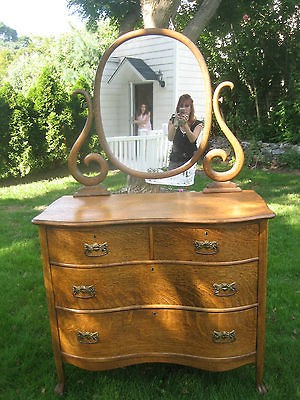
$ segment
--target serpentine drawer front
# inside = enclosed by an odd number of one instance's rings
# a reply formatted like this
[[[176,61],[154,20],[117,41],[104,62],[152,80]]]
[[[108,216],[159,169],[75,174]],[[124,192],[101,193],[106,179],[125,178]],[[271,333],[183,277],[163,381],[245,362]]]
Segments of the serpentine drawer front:
[[[153,227],[154,247],[154,255],[155,259],[161,259],[165,258],[170,259],[196,261],[231,261],[254,258],[258,256],[258,232],[259,228],[258,224],[226,224],[228,225],[214,227],[208,226],[203,227],[193,226],[189,227],[181,226],[158,225]]]
[[[176,353],[191,356],[219,358],[226,357],[233,357],[256,352],[256,308],[245,311],[226,313],[209,313],[153,308],[155,309],[133,310],[120,312],[89,314],[79,314],[58,310],[59,334],[62,352],[73,356],[99,358],[110,358],[140,353]]]
[[[103,227],[99,229],[85,230],[49,229],[48,234],[50,260],[54,263],[81,264],[97,264],[119,262],[121,257],[121,261],[126,261],[138,259],[149,259],[149,236],[147,226],[138,226],[133,230],[124,224],[119,226]]]
[[[252,363],[256,365],[256,379],[259,390],[263,391],[264,330],[266,294],[267,242],[267,219],[274,216],[260,197],[251,191],[218,194],[188,193],[142,194],[80,197],[63,196],[32,221],[38,225],[41,244],[45,287],[47,296],[54,353],[58,379],[57,393],[62,393],[64,386],[64,362],[90,370],[102,370],[149,362],[176,363],[213,371],[224,371]],[[233,205],[223,208],[224,203]]]
[[[215,308],[227,308],[257,304],[257,262],[243,264],[220,266],[169,264],[140,264],[109,266],[90,269],[80,268],[67,268],[52,266],[52,275],[56,305],[72,309],[110,309],[128,306],[154,304],[182,305],[192,307]]]

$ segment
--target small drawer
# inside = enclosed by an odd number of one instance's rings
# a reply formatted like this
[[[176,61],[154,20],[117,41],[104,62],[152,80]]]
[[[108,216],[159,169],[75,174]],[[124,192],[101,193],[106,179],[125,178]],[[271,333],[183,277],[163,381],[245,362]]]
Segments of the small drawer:
[[[143,225],[135,225],[134,227],[126,225],[116,225],[114,226],[83,230],[48,228],[47,235],[49,246],[49,253],[50,263],[66,264],[93,265],[122,262],[147,259],[149,258],[149,235],[147,226]]]
[[[182,260],[204,262],[238,261],[258,257],[258,235],[259,229],[258,224],[226,224],[214,226],[201,226],[175,225],[153,225],[154,254],[154,259]]]
[[[224,266],[206,266],[174,264],[139,264],[120,266],[110,266],[88,269],[78,268],[66,268],[52,265],[51,269],[56,305],[72,309],[110,309],[130,306],[157,305],[168,305],[207,308],[229,308],[257,304],[257,262],[243,264]]]
[[[81,314],[58,310],[58,321],[61,350],[70,355],[93,358],[118,357],[133,354],[172,354],[219,358],[240,356],[256,351],[256,308],[238,312],[226,313],[208,313],[154,308],[149,309],[97,314]]]

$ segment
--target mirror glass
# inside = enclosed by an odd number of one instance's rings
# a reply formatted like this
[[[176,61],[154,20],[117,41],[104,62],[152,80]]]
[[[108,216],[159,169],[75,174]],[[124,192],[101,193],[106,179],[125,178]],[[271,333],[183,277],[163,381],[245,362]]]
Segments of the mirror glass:
[[[169,158],[173,142],[168,140],[168,123],[171,117],[175,112],[179,97],[183,94],[189,94],[193,100],[196,119],[203,122],[203,126],[207,124],[206,117],[211,114],[210,107],[209,91],[210,85],[195,56],[188,46],[175,38],[159,34],[136,36],[121,43],[110,52],[101,70],[100,78],[95,83],[95,97],[99,96],[99,101],[95,101],[95,106],[100,108],[95,112],[96,124],[99,112],[100,124],[105,136],[104,142],[107,147],[110,158],[114,158],[123,165],[132,170],[151,173],[162,173],[169,170]],[[197,140],[198,148],[203,138],[203,129]]]

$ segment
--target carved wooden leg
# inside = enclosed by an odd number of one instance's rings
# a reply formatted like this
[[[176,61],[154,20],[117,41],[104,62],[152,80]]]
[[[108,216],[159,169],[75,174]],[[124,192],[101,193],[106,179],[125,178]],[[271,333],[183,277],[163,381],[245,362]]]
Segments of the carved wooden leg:
[[[265,332],[266,306],[266,285],[267,263],[267,257],[266,248],[262,244],[267,242],[267,225],[266,220],[260,224],[260,244],[259,253],[260,257],[259,272],[258,301],[259,305],[258,307],[257,330],[257,343],[256,366],[256,381],[258,392],[261,394],[265,394],[267,390],[263,382],[264,356],[265,348],[264,350]]]
[[[62,396],[64,393],[64,375],[63,364],[60,356],[56,356],[55,359],[56,368],[57,372],[58,382],[54,390],[55,394],[58,395]]]
[[[265,385],[263,382],[263,376],[264,362],[264,358],[263,360],[264,352],[262,348],[260,352],[259,350],[257,354],[256,371],[256,383],[258,392],[262,395],[267,393],[267,390]]]

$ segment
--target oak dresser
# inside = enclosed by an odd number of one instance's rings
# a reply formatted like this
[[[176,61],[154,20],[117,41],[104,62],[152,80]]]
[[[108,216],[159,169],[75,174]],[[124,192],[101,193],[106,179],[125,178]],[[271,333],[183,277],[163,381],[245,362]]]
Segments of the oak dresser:
[[[53,346],[58,378],[57,393],[62,394],[64,389],[63,363],[69,363],[88,370],[103,370],[148,362],[176,363],[212,371],[225,371],[247,364],[256,364],[256,382],[260,393],[265,391],[263,381],[267,256],[267,221],[275,215],[254,191],[241,191],[229,193],[182,192],[100,196],[77,197],[65,196],[57,200],[32,221],[38,225],[42,252],[44,278],[49,309]]]

